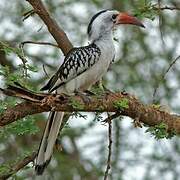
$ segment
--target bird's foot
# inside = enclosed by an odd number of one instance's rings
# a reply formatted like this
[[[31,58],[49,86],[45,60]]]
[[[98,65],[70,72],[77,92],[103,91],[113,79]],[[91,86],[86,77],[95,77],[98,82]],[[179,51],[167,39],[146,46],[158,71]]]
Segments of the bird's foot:
[[[124,90],[120,93],[123,95],[128,95],[128,93]]]
[[[95,94],[95,93],[89,90],[88,90],[83,91],[88,95],[92,96],[97,94]]]
[[[41,101],[41,106],[45,105],[46,104],[50,106],[52,106],[53,103],[56,97],[52,94],[52,95],[44,97]]]
[[[142,122],[140,122],[140,118],[138,117],[136,117],[133,122],[135,128],[136,127],[137,128],[138,127],[142,128]]]
[[[89,104],[91,101],[91,99],[86,95],[82,92],[80,91],[76,91],[75,94],[81,97],[84,102],[85,103]]]
[[[112,91],[111,90],[107,88],[103,85],[103,87],[105,94],[109,95],[110,94],[114,92]]]

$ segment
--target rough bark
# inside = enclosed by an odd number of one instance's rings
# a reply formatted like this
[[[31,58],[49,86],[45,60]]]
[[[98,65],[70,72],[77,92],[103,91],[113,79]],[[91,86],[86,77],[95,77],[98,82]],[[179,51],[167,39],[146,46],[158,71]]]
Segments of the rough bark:
[[[121,115],[128,116],[135,120],[143,123],[150,126],[155,126],[162,122],[166,124],[168,128],[167,130],[171,132],[175,132],[180,135],[180,117],[161,110],[150,105],[145,105],[141,103],[138,99],[131,95],[123,93],[105,93],[101,95],[97,96],[90,96],[89,103],[83,101],[83,99],[79,96],[73,96],[57,95],[37,94],[33,97],[23,96],[15,94],[12,94],[6,91],[6,95],[11,95],[23,98],[29,100],[19,104],[14,107],[6,109],[3,114],[0,115],[0,126],[4,126],[15,121],[29,115],[50,111],[52,108],[57,111],[73,112],[73,111],[114,112],[118,114],[112,115],[110,119],[117,117],[117,115]],[[60,28],[56,22],[50,15],[43,4],[41,0],[26,0],[32,5],[34,12],[38,14],[47,27],[49,32],[54,38],[57,43],[59,48],[63,51],[65,56],[73,46],[66,35],[66,33]],[[0,177],[0,179],[6,179],[19,170],[25,166],[35,158],[36,153],[31,153],[33,154],[27,157],[15,165],[10,172],[5,175]],[[128,106],[119,108],[115,104],[124,100],[125,98],[128,102]],[[173,10],[174,8],[163,7],[162,10],[167,9]],[[3,60],[0,64],[4,64]]]
[[[80,96],[73,96],[49,94],[36,94],[29,91],[23,92],[18,92],[15,90],[6,89],[8,90],[3,90],[5,94],[22,98],[28,100],[28,101],[19,104],[14,107],[7,109],[0,117],[0,126],[4,126],[26,116],[39,113],[46,112],[51,110],[69,112],[79,111],[92,112],[115,112],[121,115],[130,117],[135,120],[143,123],[149,126],[154,126],[159,124],[163,122],[167,125],[168,129],[167,130],[171,132],[175,132],[176,134],[180,134],[180,116],[174,115],[167,112],[161,110],[157,108],[152,105],[145,105],[142,103],[135,97],[126,93],[105,93],[98,95],[88,96],[88,103]],[[126,102],[126,104],[118,107],[117,104],[124,104],[124,99]]]

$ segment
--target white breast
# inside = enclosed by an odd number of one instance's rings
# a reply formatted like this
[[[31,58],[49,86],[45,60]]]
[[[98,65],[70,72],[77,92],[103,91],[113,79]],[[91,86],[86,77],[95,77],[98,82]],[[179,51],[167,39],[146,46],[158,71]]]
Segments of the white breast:
[[[60,93],[66,93],[70,94],[74,92],[76,90],[81,90],[81,91],[89,89],[92,85],[102,78],[102,77],[107,71],[112,60],[114,56],[115,52],[114,46],[112,40],[105,40],[100,42],[99,43],[98,41],[96,45],[100,48],[101,52],[100,60],[89,69],[75,78],[68,82],[64,85],[57,91]]]

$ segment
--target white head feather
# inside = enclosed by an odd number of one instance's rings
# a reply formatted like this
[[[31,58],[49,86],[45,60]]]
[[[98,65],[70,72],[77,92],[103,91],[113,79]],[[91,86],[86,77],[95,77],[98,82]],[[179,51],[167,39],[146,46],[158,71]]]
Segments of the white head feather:
[[[88,32],[89,40],[92,42],[96,41],[102,38],[107,38],[111,37],[111,32],[114,26],[116,17],[119,13],[118,11],[114,10],[103,10],[93,16],[88,26]]]

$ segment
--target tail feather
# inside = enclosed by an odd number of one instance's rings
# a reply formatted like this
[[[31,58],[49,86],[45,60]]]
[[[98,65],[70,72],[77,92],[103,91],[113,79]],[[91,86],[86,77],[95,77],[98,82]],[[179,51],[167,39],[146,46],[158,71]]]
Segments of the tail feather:
[[[56,141],[61,124],[63,119],[64,113],[65,112],[59,112],[51,111],[48,118],[41,142],[39,147],[38,154],[36,160],[35,170],[38,176],[42,174],[49,163],[53,152],[53,148]],[[35,93],[25,88],[18,83],[15,83],[16,86],[10,86],[6,89],[4,89],[0,88],[0,92],[1,90],[4,94],[22,98],[26,100],[29,100],[34,102],[38,102],[42,100],[45,96],[45,94],[37,93]],[[49,84],[49,85],[53,84],[55,80],[57,77],[53,77]]]
[[[0,88],[0,92],[1,91],[6,95],[10,96],[19,97],[23,99],[28,100],[34,102],[39,102],[48,95],[41,93],[36,93],[29,90],[19,85],[17,88],[17,86],[9,85],[8,88],[4,89]],[[16,85],[18,84],[17,82]]]
[[[44,132],[43,137],[41,141],[39,149],[38,154],[36,161],[35,170],[37,174],[37,175],[41,175],[44,171],[44,170],[47,166],[49,163],[53,152],[53,148],[58,135],[59,130],[63,119],[64,113],[65,112],[57,112],[51,111],[53,112],[50,112],[46,126]]]

